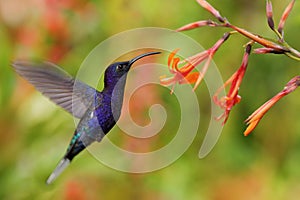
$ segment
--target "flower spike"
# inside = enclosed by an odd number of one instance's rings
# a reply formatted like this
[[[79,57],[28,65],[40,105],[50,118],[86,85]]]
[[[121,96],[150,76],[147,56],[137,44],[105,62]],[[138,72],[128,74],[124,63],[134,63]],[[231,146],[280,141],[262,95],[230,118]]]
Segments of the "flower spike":
[[[193,91],[199,86],[207,72],[214,55],[218,49],[228,38],[231,34],[236,33],[241,35],[249,39],[243,58],[242,63],[237,71],[218,89],[213,97],[213,101],[224,110],[223,114],[217,118],[218,120],[223,119],[223,125],[225,124],[233,107],[240,102],[241,98],[238,93],[248,65],[249,54],[251,53],[252,45],[256,43],[262,46],[253,50],[253,52],[257,54],[266,54],[270,53],[275,54],[282,54],[300,62],[300,52],[292,47],[286,42],[284,41],[283,34],[284,25],[295,3],[295,0],[291,0],[282,15],[277,28],[274,22],[272,4],[271,0],[266,0],[266,13],[268,25],[277,36],[277,40],[272,40],[249,31],[245,29],[230,23],[225,17],[221,16],[220,12],[205,0],[196,0],[199,5],[213,15],[218,20],[203,20],[190,23],[179,28],[175,31],[185,31],[205,26],[214,27],[224,27],[230,29],[232,32],[227,33],[210,48],[206,50],[183,60],[176,56],[178,49],[170,53],[168,60],[168,68],[173,77],[168,77],[164,76],[160,77],[161,84],[165,86],[172,86],[172,94],[175,84],[194,84]],[[277,102],[283,97],[296,89],[300,84],[300,75],[292,79],[281,92],[276,95],[253,113],[246,121],[248,126],[244,133],[247,136],[257,125],[266,112]],[[229,92],[224,96],[219,98],[221,91],[229,85]],[[204,61],[204,64],[200,71],[193,71],[193,69]]]

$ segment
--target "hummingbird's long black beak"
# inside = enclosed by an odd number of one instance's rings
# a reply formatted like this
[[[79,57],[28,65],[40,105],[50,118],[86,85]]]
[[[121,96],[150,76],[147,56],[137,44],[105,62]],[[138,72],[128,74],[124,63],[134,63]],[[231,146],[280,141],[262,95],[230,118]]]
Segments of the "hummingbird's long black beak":
[[[129,61],[129,66],[130,66],[135,62],[140,59],[144,57],[156,54],[160,54],[162,52],[149,52],[147,53],[142,54],[138,56],[137,56]]]

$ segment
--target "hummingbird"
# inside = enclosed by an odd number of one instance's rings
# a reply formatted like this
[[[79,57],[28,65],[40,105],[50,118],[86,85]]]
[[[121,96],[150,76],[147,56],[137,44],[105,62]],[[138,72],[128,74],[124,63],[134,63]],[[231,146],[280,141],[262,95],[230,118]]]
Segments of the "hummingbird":
[[[36,89],[55,103],[80,120],[75,130],[65,154],[46,181],[47,184],[50,184],[63,172],[73,159],[78,154],[95,141],[100,142],[105,135],[112,129],[120,117],[122,106],[127,75],[132,65],[138,60],[144,57],[156,54],[160,54],[162,52],[149,52],[137,56],[128,61],[116,62],[107,67],[104,74],[104,87],[101,92],[92,87],[78,80],[76,80],[53,63],[48,62],[38,63],[34,63],[26,61],[15,61],[12,65],[15,71],[33,85]]]

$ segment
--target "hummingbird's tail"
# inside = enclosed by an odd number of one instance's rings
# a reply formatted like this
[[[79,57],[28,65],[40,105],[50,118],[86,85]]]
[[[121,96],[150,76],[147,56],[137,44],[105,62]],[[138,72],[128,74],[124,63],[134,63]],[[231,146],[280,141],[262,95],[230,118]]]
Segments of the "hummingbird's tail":
[[[48,178],[46,182],[47,184],[51,184],[64,170],[70,163],[71,161],[67,158],[63,158],[59,163],[55,169],[52,173]]]
[[[83,141],[82,141],[78,138],[75,141],[75,142],[72,140],[69,146],[65,155],[61,160],[47,180],[46,182],[47,184],[51,184],[67,167],[75,156],[85,149],[86,147]],[[86,144],[88,145],[93,141],[91,140],[89,141],[87,141]],[[75,136],[73,137],[78,137],[77,134],[76,133],[78,132],[75,132]],[[88,142],[90,143],[87,143]]]

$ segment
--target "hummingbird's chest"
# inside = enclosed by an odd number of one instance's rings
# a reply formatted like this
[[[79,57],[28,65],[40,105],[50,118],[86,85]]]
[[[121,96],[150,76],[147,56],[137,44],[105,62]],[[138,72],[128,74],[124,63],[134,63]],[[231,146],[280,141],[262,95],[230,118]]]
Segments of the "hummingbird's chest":
[[[92,104],[85,113],[83,117],[80,121],[76,131],[78,133],[84,138],[88,138],[99,141],[111,130],[118,120],[120,116],[122,107],[123,99],[123,92],[121,96],[121,94],[108,95],[108,94],[99,93],[95,98]]]
[[[102,130],[104,134],[108,133],[113,126],[115,125],[119,118],[121,113],[122,106],[123,100],[123,96],[118,97],[109,95],[103,95],[103,96],[100,103],[95,107],[94,113],[97,119],[97,121]]]

